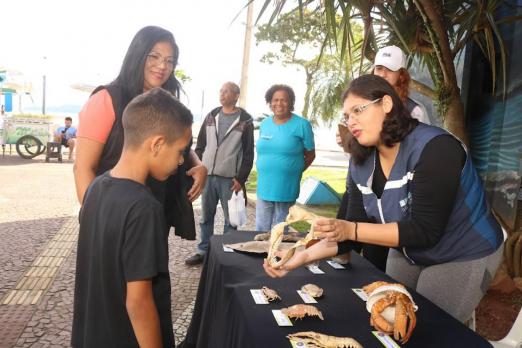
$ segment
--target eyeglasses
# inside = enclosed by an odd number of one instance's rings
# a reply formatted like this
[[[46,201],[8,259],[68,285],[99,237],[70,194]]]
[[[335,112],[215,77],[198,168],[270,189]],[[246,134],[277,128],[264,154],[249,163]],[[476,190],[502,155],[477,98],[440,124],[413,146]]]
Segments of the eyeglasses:
[[[173,68],[175,63],[173,58],[171,57],[164,58],[159,54],[154,52],[150,52],[147,56],[148,61],[154,66],[160,66],[164,62],[166,66],[171,69]]]
[[[356,106],[352,109],[352,112],[345,114],[343,118],[345,123],[347,124],[350,118],[354,118],[358,119],[363,112],[370,106],[382,100],[382,96],[381,98],[376,99],[365,104]]]

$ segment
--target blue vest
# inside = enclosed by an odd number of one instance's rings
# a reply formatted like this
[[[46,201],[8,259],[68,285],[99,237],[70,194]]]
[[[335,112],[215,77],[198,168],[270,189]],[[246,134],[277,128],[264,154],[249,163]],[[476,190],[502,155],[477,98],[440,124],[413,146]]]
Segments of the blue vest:
[[[480,178],[472,165],[470,158],[467,154],[465,164],[461,173],[460,182],[453,209],[445,229],[439,241],[431,247],[421,248],[403,247],[402,252],[410,262],[423,265],[431,265],[454,261],[461,261],[478,259],[493,253],[501,245],[503,238],[501,227],[492,215],[487,202]],[[412,195],[412,181],[415,174],[415,167],[426,144],[432,139],[437,136],[449,133],[440,128],[420,123],[401,143],[398,154],[380,199],[372,192],[372,183],[375,166],[376,150],[362,164],[358,165],[350,161],[349,173],[362,194],[366,213],[369,218],[382,223],[388,223],[411,219]]]

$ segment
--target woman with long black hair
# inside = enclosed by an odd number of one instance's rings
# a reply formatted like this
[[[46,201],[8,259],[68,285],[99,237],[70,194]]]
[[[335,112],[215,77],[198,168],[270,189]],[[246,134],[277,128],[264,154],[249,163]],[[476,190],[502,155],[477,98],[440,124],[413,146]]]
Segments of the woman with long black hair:
[[[179,49],[171,32],[156,26],[147,26],[138,31],[131,43],[124,58],[120,72],[114,81],[107,85],[96,88],[80,113],[77,150],[74,172],[78,200],[81,204],[86,190],[95,177],[113,168],[120,156],[123,144],[122,114],[128,103],[136,96],[156,87],[160,87],[172,93],[175,97],[179,97],[181,86],[174,73],[179,58]],[[204,188],[207,171],[195,153],[189,147],[185,154],[185,163],[176,176],[171,177],[167,182],[158,182],[150,178],[147,183],[156,197],[164,204],[168,224],[176,226],[176,233],[190,239],[195,239],[195,231],[192,207],[190,203],[198,197]],[[187,183],[186,176],[191,176],[194,180],[193,184]]]

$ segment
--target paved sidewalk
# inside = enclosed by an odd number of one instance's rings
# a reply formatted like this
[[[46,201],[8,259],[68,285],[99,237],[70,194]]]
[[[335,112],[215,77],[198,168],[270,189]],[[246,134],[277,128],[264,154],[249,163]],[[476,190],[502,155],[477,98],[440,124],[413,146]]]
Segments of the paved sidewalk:
[[[79,207],[76,200],[72,170],[72,163],[45,163],[43,156],[32,160],[23,160],[14,155],[0,158],[0,244],[0,347],[60,347],[69,346],[71,329],[76,255],[77,215]],[[177,342],[183,339],[191,317],[201,270],[200,266],[186,267],[183,261],[194,253],[197,242],[183,240],[171,234],[169,241],[173,323]],[[249,206],[249,223],[245,229],[253,229],[255,213]],[[216,224],[219,233],[223,222],[222,211],[218,209]],[[196,229],[200,214],[199,203],[195,203]]]

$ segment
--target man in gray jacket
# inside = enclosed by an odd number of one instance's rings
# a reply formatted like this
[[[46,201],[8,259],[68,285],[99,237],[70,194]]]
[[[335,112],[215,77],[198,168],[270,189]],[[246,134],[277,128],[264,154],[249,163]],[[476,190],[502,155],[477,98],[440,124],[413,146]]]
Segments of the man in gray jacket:
[[[253,166],[254,152],[253,119],[245,110],[236,106],[240,92],[239,86],[232,82],[225,82],[220,91],[220,102],[222,106],[214,109],[206,117],[201,126],[195,151],[208,170],[207,182],[202,196],[201,239],[197,249],[196,254],[185,260],[186,265],[195,265],[201,263],[208,248],[209,241],[214,231],[214,219],[218,202],[220,200],[224,214],[224,233],[237,229],[229,223],[228,202],[232,196],[232,192],[238,192],[243,188]]]

